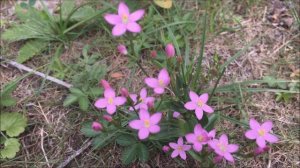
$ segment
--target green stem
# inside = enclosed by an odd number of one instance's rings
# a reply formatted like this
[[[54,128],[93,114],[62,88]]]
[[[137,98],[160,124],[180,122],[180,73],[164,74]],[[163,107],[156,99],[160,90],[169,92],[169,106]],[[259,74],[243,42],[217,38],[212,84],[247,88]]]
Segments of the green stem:
[[[146,71],[139,62],[139,58],[137,54],[136,54],[134,50],[134,46],[132,38],[129,39],[130,43],[130,47],[132,51],[135,58],[136,59],[138,60],[135,60],[137,64],[139,67],[147,77],[149,77],[148,73]]]
[[[0,133],[7,141],[8,137],[1,131],[0,132]]]

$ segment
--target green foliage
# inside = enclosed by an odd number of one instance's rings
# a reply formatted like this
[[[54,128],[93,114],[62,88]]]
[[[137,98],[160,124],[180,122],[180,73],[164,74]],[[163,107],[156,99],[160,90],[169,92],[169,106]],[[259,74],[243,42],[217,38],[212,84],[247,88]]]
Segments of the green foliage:
[[[116,141],[119,145],[124,146],[129,146],[137,142],[135,138],[132,136],[125,134],[121,134],[117,139]]]
[[[10,138],[6,139],[3,145],[4,145],[4,148],[2,149],[0,149],[1,158],[8,158],[10,159],[15,157],[17,152],[20,150],[20,144],[18,139],[14,138]]]
[[[0,119],[1,123],[0,124],[1,128],[0,130],[2,131],[6,131],[6,134],[11,137],[15,137],[19,135],[20,133],[24,132],[25,128],[27,124],[27,119],[21,114],[15,112],[13,113],[2,112],[0,115]]]
[[[43,51],[44,51],[46,46],[48,46],[48,42],[43,40],[29,40],[31,41],[27,41],[25,45],[23,45],[19,51],[18,57],[17,58],[17,62],[22,63],[28,60],[34,56],[37,55]]]
[[[77,88],[70,88],[70,93],[65,100],[63,104],[64,106],[68,106],[75,103],[78,103],[81,110],[86,111],[88,110],[89,104],[90,103],[88,97],[84,92]]]
[[[97,132],[93,130],[91,126],[92,124],[92,122],[86,122],[88,123],[84,123],[81,129],[81,132],[87,137],[95,137],[101,133],[99,132]]]
[[[127,165],[135,161],[137,158],[139,146],[140,145],[136,143],[136,144],[131,145],[125,148],[122,153],[121,159],[123,164]]]
[[[16,105],[16,101],[11,95],[13,91],[17,88],[17,84],[18,82],[21,78],[14,80],[8,83],[4,86],[3,87],[2,89],[1,87],[0,98],[0,108],[3,107],[7,107]]]

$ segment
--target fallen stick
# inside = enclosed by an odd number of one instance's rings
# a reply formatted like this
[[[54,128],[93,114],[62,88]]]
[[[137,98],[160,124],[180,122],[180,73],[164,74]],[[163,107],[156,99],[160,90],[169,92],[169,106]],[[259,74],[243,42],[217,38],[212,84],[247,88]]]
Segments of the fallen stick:
[[[31,73],[32,73],[41,77],[47,80],[51,81],[55,83],[63,86],[67,88],[70,88],[74,85],[65,82],[56,78],[55,78],[51,76],[49,76],[45,74],[32,69],[22,64],[18,63],[17,62],[6,59],[1,56],[0,59],[1,60],[2,60],[6,63],[21,70]]]

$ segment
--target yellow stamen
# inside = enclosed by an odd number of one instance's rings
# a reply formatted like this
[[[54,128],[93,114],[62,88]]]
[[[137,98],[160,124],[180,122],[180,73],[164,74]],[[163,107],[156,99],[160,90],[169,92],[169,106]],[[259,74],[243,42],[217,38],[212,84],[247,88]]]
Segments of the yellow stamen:
[[[144,120],[144,124],[146,128],[149,128],[150,126],[150,121],[148,120]]]
[[[159,84],[159,85],[163,87],[164,85],[164,81],[161,79],[158,80]]]
[[[224,144],[220,143],[217,145],[222,152],[225,152],[226,150],[226,146]]]
[[[108,104],[113,104],[113,98],[109,98],[108,100]]]
[[[266,132],[265,131],[264,129],[260,129],[259,131],[258,129],[258,133],[260,136],[264,136]]]
[[[129,22],[128,21],[128,15],[124,14],[123,14],[121,18],[122,18],[122,22],[125,23]]]
[[[204,141],[204,137],[201,135],[200,134],[197,138],[198,141],[200,142]]]
[[[140,102],[144,102],[144,99],[142,98],[139,99]]]
[[[182,146],[178,146],[177,149],[178,151],[182,151],[183,149],[183,147]]]
[[[201,107],[203,106],[203,102],[200,100],[198,100],[197,104],[200,108]]]

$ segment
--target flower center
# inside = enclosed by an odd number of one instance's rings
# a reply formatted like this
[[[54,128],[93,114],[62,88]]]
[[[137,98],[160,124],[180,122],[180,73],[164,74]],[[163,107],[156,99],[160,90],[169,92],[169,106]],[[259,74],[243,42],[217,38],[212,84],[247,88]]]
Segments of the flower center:
[[[200,135],[197,137],[197,139],[199,142],[203,142],[205,140],[204,136]]]
[[[182,151],[183,149],[183,147],[182,146],[178,146],[177,149],[178,151]]]
[[[220,143],[217,145],[222,152],[225,152],[226,150],[226,146],[224,144]]]
[[[144,126],[147,128],[151,127],[150,126],[150,121],[148,120],[144,120]]]
[[[203,102],[200,100],[198,100],[197,104],[200,108],[201,107],[203,106]]]
[[[161,79],[158,80],[160,86],[163,87],[164,85],[164,81]]]
[[[144,102],[144,99],[143,98],[139,98],[140,103],[141,102]]]
[[[122,21],[123,23],[127,23],[128,21],[128,15],[124,14],[122,14],[121,19],[122,17]]]
[[[259,131],[258,129],[258,133],[260,136],[264,136],[266,133],[264,129],[260,129]]]
[[[108,104],[113,104],[113,98],[109,98],[108,100]]]

